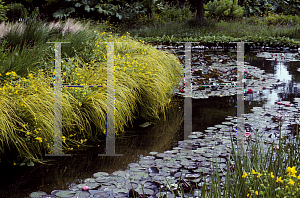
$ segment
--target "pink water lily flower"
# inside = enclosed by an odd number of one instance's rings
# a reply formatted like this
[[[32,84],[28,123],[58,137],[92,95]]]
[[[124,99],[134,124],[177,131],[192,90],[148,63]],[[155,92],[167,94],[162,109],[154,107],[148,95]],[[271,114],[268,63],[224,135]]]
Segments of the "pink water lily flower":
[[[253,92],[253,90],[252,89],[248,89],[248,94],[252,94]]]
[[[247,138],[251,136],[251,133],[249,132],[245,132],[245,137],[247,137]]]
[[[282,105],[282,102],[277,102],[278,105]]]
[[[82,189],[84,191],[88,191],[89,189],[89,187],[87,186],[83,186]]]
[[[290,103],[285,103],[285,106],[288,107],[290,106]]]

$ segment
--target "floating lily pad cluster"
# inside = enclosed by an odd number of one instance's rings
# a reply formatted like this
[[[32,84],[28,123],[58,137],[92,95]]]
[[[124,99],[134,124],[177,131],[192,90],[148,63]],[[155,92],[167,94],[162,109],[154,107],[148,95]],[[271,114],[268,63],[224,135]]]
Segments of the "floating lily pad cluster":
[[[235,58],[224,55],[204,54],[197,47],[192,47],[191,74],[192,94],[192,98],[197,99],[213,97],[231,96],[236,94],[237,86],[237,72],[238,74],[237,62]],[[253,91],[258,91],[264,89],[271,89],[272,85],[281,83],[275,79],[273,74],[266,74],[265,71],[250,65],[246,62],[244,62],[243,70],[244,74],[243,85],[244,83],[244,93],[249,94],[253,93]],[[185,52],[182,45],[178,47],[172,47],[172,51],[177,54],[179,59],[184,67],[185,61]],[[278,54],[274,53],[274,56],[278,56],[285,57],[285,61],[296,61],[299,55],[290,53],[282,53]],[[175,94],[183,96],[185,95],[185,83],[181,82],[179,90],[175,90]],[[264,57],[273,53],[265,52]],[[262,53],[257,55],[259,57],[263,57]],[[169,49],[165,46],[160,49]],[[267,59],[271,61],[276,59]]]
[[[204,132],[196,131],[192,132],[189,136],[190,139],[178,142],[178,146],[163,153],[159,153],[155,151],[149,153],[149,156],[141,157],[139,162],[129,164],[127,170],[121,170],[113,172],[110,176],[107,172],[100,172],[93,174],[94,178],[85,179],[83,184],[78,184],[73,186],[68,190],[55,190],[49,195],[40,191],[31,193],[30,197],[87,197],[103,198],[112,196],[117,197],[174,197],[171,191],[175,192],[176,196],[182,197],[180,188],[184,189],[185,196],[190,196],[201,197],[200,191],[205,181],[209,188],[212,171],[212,165],[218,162],[218,169],[216,170],[224,184],[227,169],[227,165],[232,149],[230,135],[236,141],[237,129],[237,117],[228,116],[223,123],[207,128]],[[280,101],[273,105],[267,105],[263,107],[255,107],[252,109],[253,113],[248,114],[244,114],[245,126],[245,143],[247,146],[248,141],[254,141],[258,138],[267,144],[278,143],[280,136],[279,130],[281,129],[281,135],[284,139],[287,135],[294,134],[299,123],[297,116],[300,110],[300,98],[296,98],[293,104],[287,101]],[[231,164],[230,171],[234,171],[234,164]],[[225,186],[221,182],[221,190]]]
[[[300,61],[300,53],[284,53],[268,52],[261,52],[256,55],[257,57],[261,57],[267,59],[265,60],[280,61],[289,62]]]

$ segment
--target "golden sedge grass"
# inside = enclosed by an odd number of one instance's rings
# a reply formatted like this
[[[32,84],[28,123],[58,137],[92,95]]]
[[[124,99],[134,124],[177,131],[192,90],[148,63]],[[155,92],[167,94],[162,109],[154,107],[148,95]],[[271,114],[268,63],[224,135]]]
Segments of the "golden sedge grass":
[[[107,62],[105,42],[109,41],[120,42],[115,44],[114,50],[115,56],[115,128],[116,134],[124,131],[124,127],[133,121],[136,115],[146,118],[159,118],[159,113],[164,113],[172,95],[174,87],[182,77],[183,71],[182,65],[174,55],[156,50],[155,48],[133,40],[128,35],[120,37],[107,33],[101,33],[96,43],[94,53],[90,57],[97,57],[100,61],[93,60],[85,64],[78,56],[62,61],[62,77],[63,83],[80,84],[106,84],[107,73],[106,66]],[[53,148],[54,112],[53,69],[45,71],[39,71],[35,74],[30,73],[27,78],[21,78],[13,72],[7,73],[6,80],[0,88],[1,102],[1,125],[1,140],[0,151],[6,145],[16,148],[20,156],[39,162],[38,156],[42,156],[44,152],[52,153]],[[106,87],[80,88],[64,87],[62,91],[63,137],[63,149],[82,144],[88,139],[93,140],[101,135],[91,129],[90,122],[94,123],[96,127],[101,128],[100,132],[105,133],[106,125],[106,106],[107,100]],[[75,71],[69,70],[71,64],[77,67]],[[142,112],[137,112],[138,103],[142,108]],[[80,132],[74,133],[77,128]]]

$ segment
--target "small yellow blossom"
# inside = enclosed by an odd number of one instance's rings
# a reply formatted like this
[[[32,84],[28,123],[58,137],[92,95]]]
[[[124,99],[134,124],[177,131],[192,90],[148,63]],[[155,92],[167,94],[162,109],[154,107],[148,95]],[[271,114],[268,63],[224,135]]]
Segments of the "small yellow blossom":
[[[247,177],[247,173],[245,171],[244,174],[242,176],[243,178]]]
[[[256,172],[254,172],[256,171],[252,169],[252,174],[254,174],[254,175],[258,173]]]
[[[262,175],[262,174],[258,172],[258,176],[257,177],[263,176]]]
[[[291,179],[289,180],[289,184],[294,185],[295,182]]]
[[[270,173],[271,178],[274,178],[275,176],[274,177],[273,172]]]
[[[295,174],[298,172],[295,170],[295,166],[291,167],[293,168],[288,167],[287,169],[288,175],[291,175],[295,177]]]
[[[34,139],[36,139],[40,142],[42,142],[42,138],[38,137],[36,138]]]
[[[282,184],[282,182],[281,178],[283,177],[277,177],[276,182],[281,182]]]
[[[258,195],[259,194],[258,191],[255,191],[255,194]]]

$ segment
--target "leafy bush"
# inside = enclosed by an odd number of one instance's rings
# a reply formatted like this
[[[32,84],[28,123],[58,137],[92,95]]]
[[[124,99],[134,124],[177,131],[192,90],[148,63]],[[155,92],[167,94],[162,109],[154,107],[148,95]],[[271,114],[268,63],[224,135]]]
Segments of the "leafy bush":
[[[275,13],[279,14],[280,13],[287,15],[292,14],[290,15],[300,14],[300,1],[298,0],[284,0],[286,1],[278,0],[245,0],[243,4],[241,5],[245,7],[245,15],[248,16],[263,14],[267,15],[268,12]]]
[[[23,4],[19,3],[10,3],[12,4],[8,4],[7,7],[11,10],[7,12],[7,15],[10,21],[14,21],[19,19],[20,18],[24,19],[25,18],[29,15],[29,13],[26,8],[25,8]]]
[[[10,10],[6,7],[8,6],[4,6],[4,2],[1,0],[0,1],[0,21],[6,21],[8,19],[6,15],[6,11],[8,11]]]
[[[244,13],[244,8],[238,5],[238,1],[234,0],[221,0],[219,1],[215,0],[212,2],[208,2],[204,7],[206,11],[205,12],[205,16],[211,16],[221,18],[235,18],[242,17]]]
[[[263,20],[269,25],[295,25],[300,23],[300,17],[296,15],[295,16],[289,15],[270,14]]]
[[[262,13],[268,13],[270,10],[270,12],[274,12],[276,9],[276,5],[272,5],[270,0],[246,0],[244,3],[245,11],[245,15],[248,16],[258,15]]]
[[[181,22],[191,19],[193,15],[191,11],[189,6],[185,6],[181,8],[176,6],[165,6],[164,8],[157,12],[153,12],[152,15],[140,15],[140,16],[137,23],[139,23],[143,25],[153,25],[158,23],[165,24],[172,21]]]

